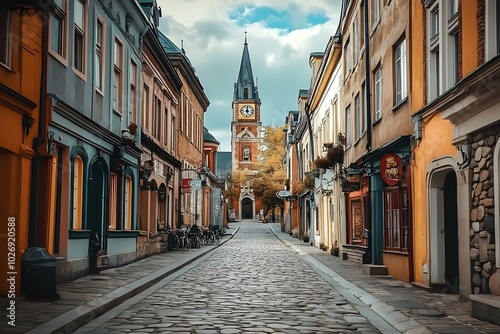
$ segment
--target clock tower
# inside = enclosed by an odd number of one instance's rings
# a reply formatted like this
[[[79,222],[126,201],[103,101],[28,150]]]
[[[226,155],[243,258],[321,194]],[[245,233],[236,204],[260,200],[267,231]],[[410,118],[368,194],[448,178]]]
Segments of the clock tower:
[[[261,102],[259,97],[257,85],[254,80],[248,47],[246,31],[243,52],[237,81],[234,84],[232,107],[231,138],[232,162],[232,170],[242,170],[249,174],[255,173],[258,166],[258,155],[261,129],[262,125],[260,119],[260,111]],[[240,197],[237,203],[233,203],[240,219],[252,219],[257,217],[260,206],[260,201],[255,199],[251,185],[248,184],[240,189]]]

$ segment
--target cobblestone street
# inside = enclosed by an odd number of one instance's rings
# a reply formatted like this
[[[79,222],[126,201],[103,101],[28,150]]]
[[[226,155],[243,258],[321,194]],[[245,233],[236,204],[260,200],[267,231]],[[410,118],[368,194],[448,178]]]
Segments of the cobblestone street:
[[[366,310],[364,315],[337,290],[314,270],[295,252],[274,236],[266,224],[252,223],[242,223],[239,232],[226,244],[178,273],[177,278],[170,277],[114,309],[80,329],[78,333],[232,333],[347,333],[351,332],[376,333],[393,331],[391,327],[372,311]]]

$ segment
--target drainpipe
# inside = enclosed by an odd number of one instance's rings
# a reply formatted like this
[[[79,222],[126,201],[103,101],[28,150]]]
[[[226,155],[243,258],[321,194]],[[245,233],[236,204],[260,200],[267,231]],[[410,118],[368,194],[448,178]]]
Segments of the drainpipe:
[[[48,121],[48,112],[50,112],[48,105],[47,91],[48,53],[48,34],[49,14],[43,10],[37,11],[42,19],[42,41],[41,64],[40,94],[39,101],[38,133],[33,142],[33,148],[37,154],[32,159],[32,171],[30,197],[30,207],[28,231],[28,247],[39,246],[45,246],[38,243],[39,235],[44,232],[39,230],[41,216],[38,208],[47,206],[42,205],[43,202],[39,196],[40,182],[42,178],[42,164],[46,159],[38,153],[38,149],[39,145],[43,144],[47,145]]]
[[[371,106],[371,81],[370,83],[371,73],[370,65],[371,61],[370,54],[369,25],[368,4],[366,0],[364,2],[364,30],[365,52],[365,90],[366,112],[367,137],[366,148],[367,153],[371,151],[372,137]],[[367,207],[366,217],[368,218],[367,245],[368,258],[369,263],[373,263],[372,240],[372,236],[373,224],[371,214],[371,195],[369,201],[369,205],[365,206]],[[370,182],[368,182],[368,194],[370,194]]]

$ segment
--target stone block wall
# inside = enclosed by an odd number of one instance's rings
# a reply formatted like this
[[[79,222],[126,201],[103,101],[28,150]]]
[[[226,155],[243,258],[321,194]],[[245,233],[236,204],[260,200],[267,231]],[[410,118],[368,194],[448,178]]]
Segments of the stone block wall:
[[[474,294],[485,293],[490,293],[489,284],[489,279],[492,274],[496,272],[495,257],[494,216],[494,193],[493,188],[494,172],[493,168],[494,162],[493,157],[494,147],[500,136],[500,128],[496,127],[483,131],[473,136],[471,147],[471,157],[469,166],[472,172],[472,186],[471,197],[472,207],[470,215],[470,252],[471,264],[473,269],[472,276],[472,290]]]

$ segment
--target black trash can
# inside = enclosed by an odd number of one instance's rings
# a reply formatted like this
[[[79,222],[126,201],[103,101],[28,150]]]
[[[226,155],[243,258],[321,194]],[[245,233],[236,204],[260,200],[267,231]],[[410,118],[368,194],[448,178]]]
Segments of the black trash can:
[[[31,247],[26,250],[22,258],[22,288],[26,295],[27,299],[43,301],[51,301],[58,300],[60,297],[56,290],[56,258],[48,253],[45,248],[35,247]]]

